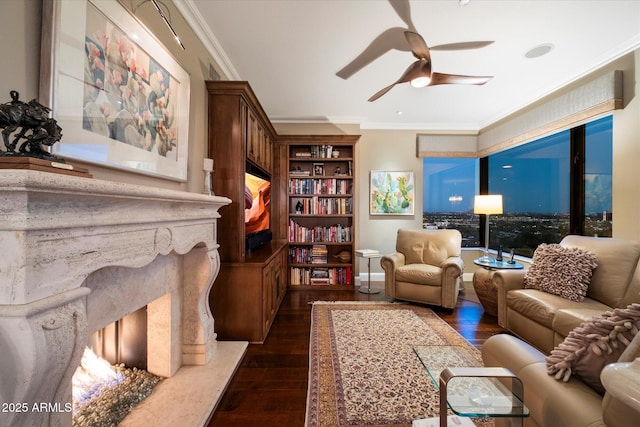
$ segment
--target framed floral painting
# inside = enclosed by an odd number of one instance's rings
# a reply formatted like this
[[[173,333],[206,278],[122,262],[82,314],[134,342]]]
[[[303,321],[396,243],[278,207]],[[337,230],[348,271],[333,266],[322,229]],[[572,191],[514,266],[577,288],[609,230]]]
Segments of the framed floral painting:
[[[43,46],[49,46],[50,58],[42,61],[41,95],[62,128],[62,140],[54,148],[54,154],[87,162],[180,181],[187,179],[190,78],[188,74],[165,47],[132,15],[115,0],[55,0],[44,4],[52,11],[43,11],[43,16],[51,16],[44,21]]]
[[[414,171],[376,171],[372,170],[370,174],[370,215],[414,215],[415,195]]]

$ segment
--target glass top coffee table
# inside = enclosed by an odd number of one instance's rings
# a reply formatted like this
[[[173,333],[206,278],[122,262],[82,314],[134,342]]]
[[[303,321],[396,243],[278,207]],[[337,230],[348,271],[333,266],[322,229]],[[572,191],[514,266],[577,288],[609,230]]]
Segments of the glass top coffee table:
[[[447,406],[457,415],[465,417],[496,417],[511,418],[511,426],[522,426],[522,419],[530,414],[523,402],[523,389],[521,381],[506,368],[492,367],[479,367],[473,366],[476,362],[462,347],[452,346],[414,346],[413,349],[440,393],[440,414],[445,416],[440,417],[440,427],[447,427]]]

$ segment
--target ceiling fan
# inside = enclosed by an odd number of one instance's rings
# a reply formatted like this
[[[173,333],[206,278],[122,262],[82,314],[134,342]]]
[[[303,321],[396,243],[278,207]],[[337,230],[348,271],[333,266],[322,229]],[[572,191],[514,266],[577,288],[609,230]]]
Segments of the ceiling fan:
[[[450,84],[482,85],[490,80],[493,76],[471,76],[432,72],[432,63],[430,53],[430,49],[421,35],[413,31],[406,30],[404,34],[413,54],[418,59],[409,66],[398,80],[390,85],[382,89],[369,98],[368,102],[373,102],[385,94],[398,84],[410,82],[415,87],[420,87]],[[481,42],[470,42],[456,43],[434,46],[431,50],[457,50],[481,48],[493,43],[492,41],[483,41]]]

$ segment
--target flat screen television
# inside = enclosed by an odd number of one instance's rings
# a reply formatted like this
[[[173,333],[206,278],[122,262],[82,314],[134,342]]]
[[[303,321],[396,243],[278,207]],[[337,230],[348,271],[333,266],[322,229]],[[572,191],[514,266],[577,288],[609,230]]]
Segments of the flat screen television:
[[[245,175],[245,227],[246,249],[250,251],[270,241],[272,237],[270,228],[271,184],[270,177],[258,170],[247,165],[247,171]]]

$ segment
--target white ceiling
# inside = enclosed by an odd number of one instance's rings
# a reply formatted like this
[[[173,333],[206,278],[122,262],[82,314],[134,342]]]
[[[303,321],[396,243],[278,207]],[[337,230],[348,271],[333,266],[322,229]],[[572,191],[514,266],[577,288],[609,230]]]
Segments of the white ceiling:
[[[187,0],[182,4],[174,2],[232,80],[248,80],[272,121],[358,123],[364,128],[477,131],[640,46],[640,0],[587,0],[579,1],[557,0],[472,0],[464,7],[456,0],[385,0]],[[495,76],[484,86],[445,85],[416,89],[407,84],[399,85],[375,102],[366,101],[378,90],[394,82],[415,59],[409,51],[391,50],[345,80],[335,74],[362,53],[374,39],[393,27],[400,33],[409,26],[395,10],[407,6],[416,31],[421,34],[429,46],[458,42],[491,40],[495,43],[481,49],[457,51],[431,51],[433,70],[442,73]],[[554,49],[546,55],[533,59],[525,58],[526,51],[545,43],[553,43]]]

